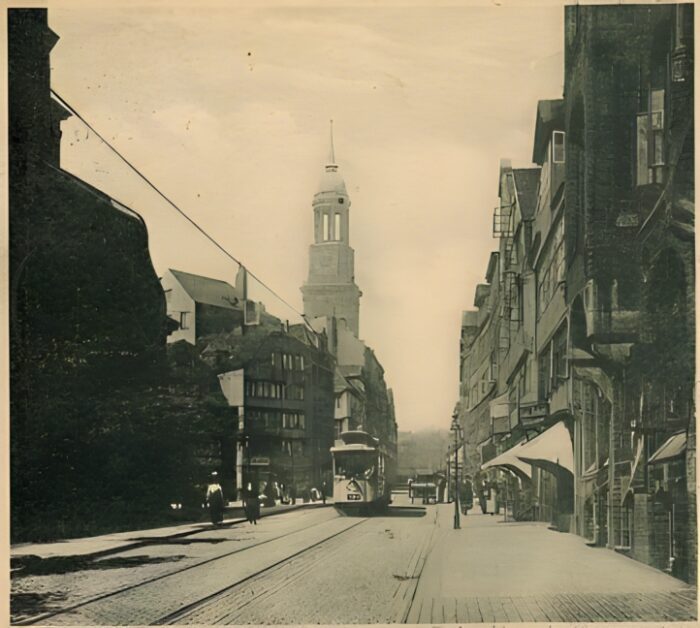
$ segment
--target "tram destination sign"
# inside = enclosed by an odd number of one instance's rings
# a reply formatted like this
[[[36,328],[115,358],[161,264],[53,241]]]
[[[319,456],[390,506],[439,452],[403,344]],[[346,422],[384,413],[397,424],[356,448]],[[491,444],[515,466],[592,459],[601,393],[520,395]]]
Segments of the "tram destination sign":
[[[268,457],[252,457],[250,460],[250,465],[253,466],[269,466],[270,464],[270,458]]]

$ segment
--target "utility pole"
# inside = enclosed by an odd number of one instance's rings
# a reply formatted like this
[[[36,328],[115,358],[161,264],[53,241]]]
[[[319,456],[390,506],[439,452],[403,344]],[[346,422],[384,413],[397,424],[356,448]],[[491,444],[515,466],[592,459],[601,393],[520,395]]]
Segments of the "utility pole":
[[[453,420],[451,428],[455,435],[454,444],[454,502],[455,506],[454,517],[454,530],[461,529],[460,522],[459,491],[459,479],[458,470],[459,466],[458,455],[459,450],[461,426],[459,424],[457,414],[453,415]]]

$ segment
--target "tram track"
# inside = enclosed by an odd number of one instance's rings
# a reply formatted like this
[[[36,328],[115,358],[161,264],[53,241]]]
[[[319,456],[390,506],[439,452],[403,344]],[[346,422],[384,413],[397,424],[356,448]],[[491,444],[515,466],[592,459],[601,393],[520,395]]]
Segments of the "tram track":
[[[286,615],[284,605],[279,603],[279,599],[296,599],[295,591],[321,567],[342,560],[343,553],[350,546],[360,543],[364,535],[380,534],[386,523],[378,528],[358,530],[359,525],[377,518],[366,517],[344,530],[308,547],[265,569],[185,607],[159,620],[158,624],[230,625],[264,623],[291,623]],[[416,590],[428,557],[435,543],[436,522],[432,521],[431,530],[412,553],[404,569],[398,575],[394,571],[394,577],[398,582],[390,604],[389,614],[383,620],[392,623],[406,623],[415,599]],[[323,624],[327,618],[317,617]],[[342,542],[336,542],[342,537]]]
[[[214,604],[226,596],[231,594],[237,588],[260,577],[266,577],[272,572],[291,562],[301,556],[317,550],[323,545],[351,531],[371,519],[365,516],[351,525],[296,552],[248,576],[230,584],[215,592],[210,594],[158,619],[152,625],[165,625],[176,624],[194,615],[196,611],[207,605]],[[248,598],[235,608],[238,612],[246,606],[274,594],[282,588],[302,578],[307,573],[314,568],[318,560],[328,558],[328,554],[323,554],[307,564],[291,578],[286,580],[278,586],[266,589],[257,595]],[[222,623],[226,619],[225,615],[210,623]]]
[[[297,529],[277,535],[250,545],[232,550],[147,579],[103,593],[56,610],[43,613],[29,618],[13,621],[13,625],[32,625],[46,622],[45,620],[72,613],[86,607],[120,595],[132,592],[160,581],[175,577],[184,573],[261,547],[276,542],[289,538],[339,519],[335,517],[313,523]],[[360,521],[293,554],[284,558],[269,566],[236,582],[213,594],[205,596],[190,605],[196,606],[225,591],[299,555],[351,529],[367,520],[365,517]],[[151,624],[168,623],[159,619]],[[163,619],[167,619],[167,614]]]

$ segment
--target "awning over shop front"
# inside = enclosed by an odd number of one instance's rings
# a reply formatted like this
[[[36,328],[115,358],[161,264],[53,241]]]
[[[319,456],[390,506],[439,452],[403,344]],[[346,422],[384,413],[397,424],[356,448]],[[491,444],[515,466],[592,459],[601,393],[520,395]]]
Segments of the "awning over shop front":
[[[560,422],[546,430],[530,441],[523,444],[516,456],[522,461],[540,467],[552,472],[564,469],[573,475],[574,469],[573,447],[569,431],[564,422]]]
[[[530,465],[522,461],[518,458],[517,453],[521,451],[526,442],[522,442],[483,464],[480,468],[485,469],[495,467],[499,467],[506,468],[522,478],[531,479],[532,473]]]
[[[669,462],[684,455],[686,450],[687,442],[687,433],[684,431],[673,435],[662,444],[660,448],[649,458],[648,465],[665,463]]]

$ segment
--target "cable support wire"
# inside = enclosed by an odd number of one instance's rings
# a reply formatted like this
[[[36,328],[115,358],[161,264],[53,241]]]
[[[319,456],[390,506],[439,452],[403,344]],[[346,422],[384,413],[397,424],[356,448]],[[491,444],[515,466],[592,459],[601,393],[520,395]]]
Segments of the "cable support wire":
[[[246,266],[219,243],[173,201],[167,196],[134,165],[111,144],[79,113],[58,94],[52,87],[50,92],[58,102],[89,129],[140,178],[164,200],[193,226],[221,252],[235,263],[260,285],[294,312],[300,316],[305,325],[315,336],[319,334],[313,328],[305,315],[293,306],[257,276]]]

